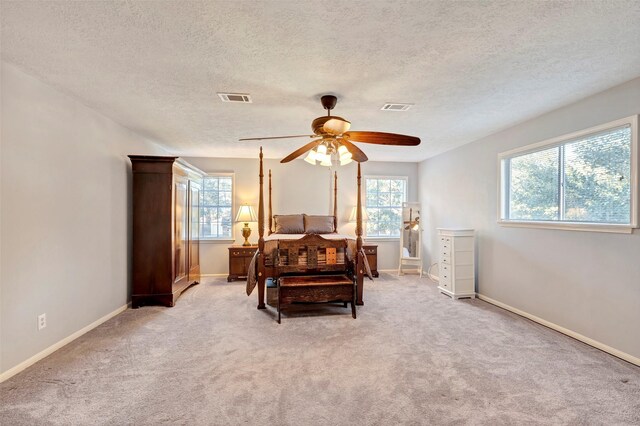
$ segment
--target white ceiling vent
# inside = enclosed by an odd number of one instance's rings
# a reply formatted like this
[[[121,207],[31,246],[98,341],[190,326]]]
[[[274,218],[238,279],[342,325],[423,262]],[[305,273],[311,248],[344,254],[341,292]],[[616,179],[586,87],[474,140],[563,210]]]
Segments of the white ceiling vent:
[[[386,111],[406,111],[411,108],[413,104],[401,103],[385,103],[381,109],[381,110]]]
[[[252,100],[250,95],[248,94],[230,93],[218,93],[218,95],[224,103],[225,102],[231,102],[248,103],[252,103]]]

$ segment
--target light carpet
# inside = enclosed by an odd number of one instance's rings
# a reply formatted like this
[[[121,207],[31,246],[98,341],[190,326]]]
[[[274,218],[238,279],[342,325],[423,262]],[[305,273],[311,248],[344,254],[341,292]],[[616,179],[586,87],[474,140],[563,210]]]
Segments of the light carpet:
[[[454,301],[440,294],[432,282],[413,276],[396,277],[384,273],[380,279],[366,283],[365,306],[358,308],[358,319],[351,319],[350,310],[339,306],[295,307],[278,326],[274,319],[274,310],[257,311],[255,294],[248,298],[242,282],[228,283],[222,279],[210,279],[184,293],[174,308],[150,307],[126,311],[0,385],[0,425],[160,424],[211,425],[258,424],[291,425],[499,424],[640,424],[640,368],[542,326],[479,300]]]

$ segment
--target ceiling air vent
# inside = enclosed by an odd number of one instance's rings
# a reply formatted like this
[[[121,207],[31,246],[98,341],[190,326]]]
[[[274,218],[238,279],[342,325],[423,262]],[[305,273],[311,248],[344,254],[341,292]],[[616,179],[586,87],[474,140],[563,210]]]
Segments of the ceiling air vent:
[[[230,102],[249,103],[253,103],[249,94],[229,93],[218,93],[218,95],[224,103],[225,102]]]
[[[386,111],[406,111],[411,108],[412,104],[400,103],[385,103],[381,109],[381,110]]]

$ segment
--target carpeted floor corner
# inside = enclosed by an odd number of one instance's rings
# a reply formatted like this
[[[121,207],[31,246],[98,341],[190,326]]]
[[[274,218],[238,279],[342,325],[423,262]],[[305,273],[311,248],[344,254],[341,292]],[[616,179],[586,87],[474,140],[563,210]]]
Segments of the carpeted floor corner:
[[[231,425],[242,424],[313,425],[473,424],[640,424],[640,368],[479,300],[454,301],[438,293],[432,282],[409,275],[402,277],[383,274],[380,279],[366,283],[365,306],[358,308],[358,319],[352,320],[349,309],[338,306],[297,307],[284,316],[281,326],[274,321],[274,310],[256,311],[257,295],[245,296],[243,282],[228,283],[223,279],[210,279],[184,293],[174,308],[147,307],[122,313],[18,375],[0,385],[0,425],[114,425],[137,424]]]

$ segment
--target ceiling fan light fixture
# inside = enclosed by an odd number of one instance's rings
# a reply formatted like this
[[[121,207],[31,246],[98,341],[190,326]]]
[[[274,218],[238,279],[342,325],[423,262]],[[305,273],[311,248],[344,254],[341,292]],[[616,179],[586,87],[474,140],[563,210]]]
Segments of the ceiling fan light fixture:
[[[327,133],[335,135],[340,135],[346,132],[350,129],[350,123],[349,121],[333,118],[328,120],[324,123],[323,128]]]
[[[327,146],[323,144],[319,145],[316,150],[317,154],[324,155],[328,154],[327,153]],[[321,160],[320,158],[317,159]]]
[[[344,145],[340,145],[338,148],[338,154],[340,162],[340,165],[344,165],[348,164],[353,161],[352,160],[352,155]]]
[[[351,154],[350,153],[348,158],[346,158],[340,157],[340,165],[343,166],[348,164],[352,162]]]
[[[321,160],[320,165],[322,166],[331,167],[332,165],[331,156],[329,155],[325,155],[323,159]]]
[[[316,155],[315,151],[311,150],[308,154],[304,159],[304,161],[308,162],[309,164],[316,165]]]

